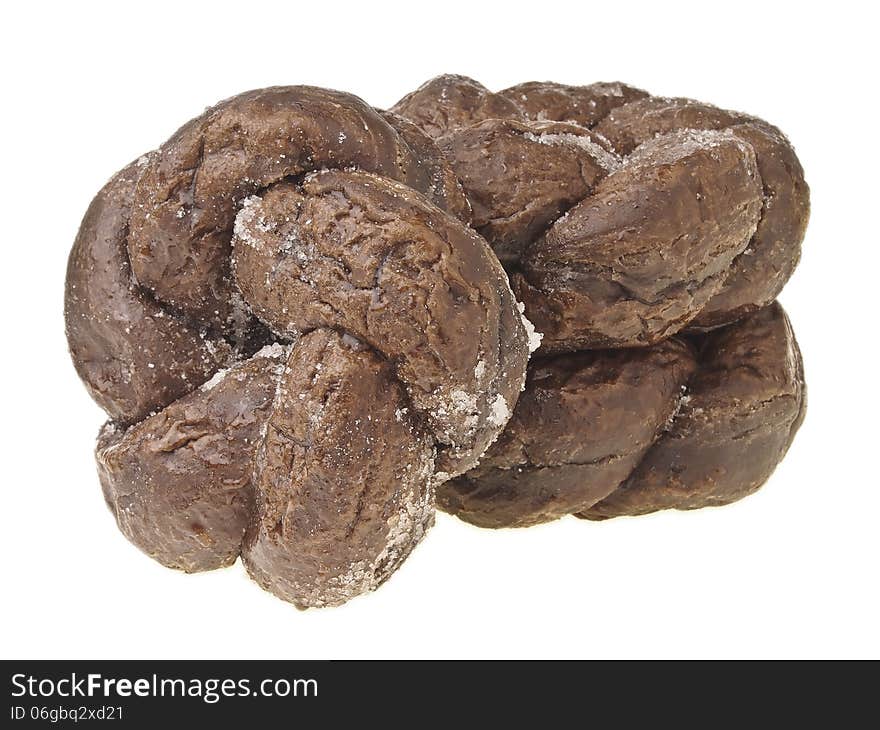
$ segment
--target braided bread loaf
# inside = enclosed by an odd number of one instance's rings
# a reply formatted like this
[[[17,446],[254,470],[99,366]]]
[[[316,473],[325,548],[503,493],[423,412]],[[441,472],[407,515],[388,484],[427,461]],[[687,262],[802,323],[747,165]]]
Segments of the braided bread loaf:
[[[381,583],[399,565],[432,522],[435,485],[470,468],[501,431],[522,388],[530,341],[505,273],[485,241],[463,223],[469,209],[450,170],[432,142],[409,122],[374,110],[352,95],[305,87],[284,87],[251,92],[223,102],[181,128],[164,146],[123,170],[98,194],[84,220],[70,257],[65,309],[70,350],[80,375],[114,421],[100,434],[97,455],[104,492],[123,532],[139,547],[165,565],[191,571],[227,566],[241,553],[252,578],[275,594],[302,607],[338,604]]]
[[[309,87],[280,87],[247,92],[212,107],[112,178],[90,205],[70,254],[65,299],[66,332],[76,370],[110,419],[99,435],[96,456],[104,496],[126,538],[167,567],[200,572],[242,561],[259,585],[299,607],[336,605],[378,586],[400,565],[433,522],[435,504],[480,527],[525,526],[572,514],[589,519],[728,503],[758,489],[785,453],[804,415],[805,393],[800,355],[784,311],[773,302],[797,263],[809,211],[809,194],[798,160],[783,133],[759,119],[684,99],[662,99],[622,84],[567,85],[532,82],[494,93],[465,76],[436,77],[383,113],[348,94]]]

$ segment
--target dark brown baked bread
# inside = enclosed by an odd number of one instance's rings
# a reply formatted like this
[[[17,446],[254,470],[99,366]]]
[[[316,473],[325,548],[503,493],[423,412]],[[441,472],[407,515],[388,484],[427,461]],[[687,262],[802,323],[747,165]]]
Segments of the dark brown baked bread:
[[[544,334],[542,353],[650,345],[683,330],[703,331],[731,322],[772,302],[796,267],[809,212],[809,191],[793,148],[779,130],[754,117],[683,99],[660,99],[621,84],[596,84],[580,87],[533,81],[493,94],[469,78],[440,76],[394,107],[435,136],[460,179],[474,209],[473,225],[486,237],[512,275],[514,290],[536,328]],[[500,96],[518,107],[507,112],[487,101]]]
[[[281,87],[251,92],[226,100],[183,127],[167,143],[114,177],[91,205],[74,247],[68,272],[66,314],[71,354],[88,387],[113,418],[99,439],[97,455],[104,493],[125,535],[165,565],[191,571],[227,566],[241,553],[251,575],[265,588],[302,607],[338,604],[381,583],[399,565],[432,522],[435,485],[470,468],[504,427],[523,385],[531,340],[503,269],[484,239],[465,225],[471,210],[444,155],[415,125],[391,113],[379,113],[349,94],[307,87]]]
[[[299,607],[338,605],[383,583],[406,558],[433,522],[435,505],[484,527],[528,526],[570,514],[589,519],[725,504],[757,490],[783,457],[804,416],[805,390],[800,355],[784,311],[774,300],[796,266],[809,212],[809,192],[794,150],[781,132],[760,119],[685,99],[663,99],[617,82],[578,86],[533,81],[494,93],[468,77],[447,75],[430,81],[384,112],[347,93],[302,86],[264,88],[229,98],[182,126],[167,142],[116,174],[96,196],[81,225],[69,259],[65,297],[66,330],[76,370],[110,419],[99,435],[96,454],[103,493],[125,537],[163,565],[192,572],[242,563],[260,586]]]
[[[806,396],[800,353],[784,310],[776,303],[735,323],[706,335],[671,339],[649,348],[590,352],[537,359],[530,364],[526,388],[504,433],[485,455],[476,469],[439,487],[439,507],[483,528],[526,526],[573,514],[591,519],[646,513],[666,508],[687,509],[726,504],[756,491],[767,479],[788,448],[804,416]]]

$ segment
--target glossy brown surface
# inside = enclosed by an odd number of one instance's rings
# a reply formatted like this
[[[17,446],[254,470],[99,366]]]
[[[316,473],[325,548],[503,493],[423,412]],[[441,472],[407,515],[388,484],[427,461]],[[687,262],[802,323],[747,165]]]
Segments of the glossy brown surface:
[[[687,509],[726,504],[758,490],[784,455],[805,415],[806,395],[800,354],[786,315],[777,303],[732,325],[688,342],[674,338],[649,348],[590,352],[537,359],[530,365],[527,387],[504,433],[485,455],[476,469],[438,488],[439,507],[482,527],[522,527],[574,513],[594,520],[672,508]]]
[[[466,224],[471,222],[471,206],[458,178],[449,161],[433,140],[414,123],[390,111],[384,111],[381,115],[397,132],[411,150],[420,163],[419,167],[424,178],[416,188],[425,194],[429,200],[440,208],[450,213]]]
[[[658,440],[622,486],[582,515],[591,519],[643,514],[663,509],[694,509],[727,504],[749,495],[762,486],[785,455],[806,413],[806,392],[801,355],[788,320],[780,305],[776,303],[738,322],[705,337],[699,357],[699,365],[676,416],[665,435]]]
[[[431,137],[436,138],[460,128],[489,119],[518,119],[523,121],[527,119],[526,113],[517,103],[502,95],[493,93],[477,81],[464,76],[447,74],[433,78],[400,100],[392,107],[392,111],[412,121]]]
[[[509,99],[522,109],[530,120],[548,120],[570,122],[589,128],[594,126],[604,119],[613,109],[635,100],[648,96],[647,92],[618,82],[600,82],[582,86],[561,84],[553,82],[525,82],[503,90],[499,94]]]
[[[696,366],[691,346],[677,340],[669,340],[654,347],[635,350],[593,351],[534,360],[530,365],[526,388],[505,431],[481,459],[480,465],[462,477],[443,484],[438,491],[438,506],[469,522],[484,527],[530,526],[585,509],[615,490],[640,461],[676,408],[684,385]]]

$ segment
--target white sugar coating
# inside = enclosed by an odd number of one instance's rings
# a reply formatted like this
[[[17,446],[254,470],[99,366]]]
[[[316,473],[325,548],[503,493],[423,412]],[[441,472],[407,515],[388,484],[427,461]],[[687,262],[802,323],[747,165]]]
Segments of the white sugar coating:
[[[143,167],[148,164],[149,160],[149,155],[145,154],[140,156],[136,162],[136,167]]]
[[[214,373],[212,377],[201,386],[201,390],[206,391],[210,391],[220,383],[233,372],[240,370],[243,364],[255,358],[279,359],[286,356],[289,349],[277,342],[265,346],[248,359],[229,368],[221,369]],[[284,364],[275,374],[280,375]]]
[[[288,348],[277,342],[274,342],[263,347],[252,356],[254,358],[279,358],[287,355]]]
[[[216,359],[218,355],[218,343],[217,342],[206,337],[203,333],[201,337],[204,343],[205,347],[207,351],[212,357]]]
[[[264,247],[262,241],[252,235],[252,229],[267,231],[268,227],[262,216],[262,199],[256,195],[252,195],[242,201],[242,206],[235,219],[233,232],[234,238],[259,251]]]
[[[537,332],[532,322],[524,315],[525,305],[521,302],[517,302],[517,308],[521,316],[522,322],[527,334],[529,353],[531,354],[538,350],[541,344],[543,337],[543,333]]]
[[[576,147],[588,152],[599,165],[608,172],[612,171],[620,166],[620,161],[615,155],[604,148],[588,136],[575,134],[570,132],[560,133],[552,133],[548,132],[536,134],[527,131],[523,136],[531,141],[546,145],[567,145]]]
[[[472,442],[480,429],[493,424],[491,414],[486,414],[485,387],[478,387],[477,392],[469,392],[461,388],[439,386],[426,397],[421,392],[422,406],[431,421],[438,442],[445,446],[448,454],[455,458],[468,454],[474,446]]]
[[[663,431],[668,431],[681,413],[682,409],[686,407],[690,402],[692,397],[687,394],[687,385],[681,385],[681,393],[676,403],[674,408],[663,427]]]
[[[511,413],[506,401],[502,395],[498,393],[490,406],[489,422],[496,426],[503,426],[509,419]]]
[[[109,421],[104,424],[100,430],[96,440],[99,441],[104,438],[107,438],[116,434],[120,429],[117,424],[111,421]]]
[[[201,386],[201,390],[206,391],[210,391],[225,379],[232,368],[220,369],[207,381]]]
[[[460,389],[453,389],[450,394],[450,402],[452,406],[452,412],[460,414],[476,414],[477,410],[477,396],[474,394],[470,394]]]
[[[126,430],[119,427],[114,423],[109,421],[104,425],[99,432],[96,442],[100,444],[102,440],[109,439],[115,435],[124,433]],[[107,465],[107,457],[123,444],[123,440],[119,439],[114,443],[102,449],[96,449],[96,457],[99,463],[106,467]]]
[[[477,381],[481,380],[485,373],[486,369],[486,365],[485,361],[480,359],[474,369],[474,376]]]
[[[643,165],[657,165],[670,164],[681,158],[704,150],[716,148],[724,144],[734,144],[747,155],[753,155],[752,145],[736,136],[730,129],[714,130],[683,129],[663,135],[657,135],[641,144],[625,159],[624,166],[629,167]],[[666,138],[673,138],[677,141],[675,145],[660,146]]]
[[[434,464],[434,453],[420,465],[416,473],[408,476],[406,489],[397,514],[388,519],[389,531],[386,538],[386,546],[373,562],[372,566],[374,578],[376,574],[376,567],[389,563],[396,566],[415,544],[419,542],[430,525],[433,519],[434,485],[431,478]]]

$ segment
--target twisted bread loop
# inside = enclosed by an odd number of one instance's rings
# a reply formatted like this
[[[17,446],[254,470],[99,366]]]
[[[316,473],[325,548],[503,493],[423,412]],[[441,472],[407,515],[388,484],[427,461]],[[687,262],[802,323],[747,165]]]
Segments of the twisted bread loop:
[[[463,77],[439,77],[394,107],[437,136],[475,210],[473,224],[487,238],[512,275],[514,290],[543,338],[542,353],[650,345],[683,330],[704,331],[734,321],[769,304],[776,296],[796,266],[809,212],[809,191],[791,146],[779,130],[758,119],[684,99],[662,99],[621,84],[597,84],[581,87],[532,82],[494,94]],[[514,112],[487,114],[487,100],[500,96],[518,107]],[[482,104],[473,103],[474,87]]]
[[[94,198],[83,220],[69,257],[65,295],[65,323],[72,359],[80,377],[95,400],[117,424],[128,425],[184,395],[234,360],[240,350],[247,351],[247,335],[241,337],[242,347],[190,318],[163,306],[133,281],[127,250],[127,239],[134,187],[148,156],[144,156],[115,175]]]
[[[417,155],[427,149],[426,144],[415,151],[385,117],[358,98],[346,93],[308,87],[275,87],[241,94],[224,101],[182,127],[148,163],[136,187],[128,246],[133,272],[140,284],[150,289],[158,299],[208,320],[224,322],[236,302],[228,268],[230,238],[239,204],[248,196],[279,181],[321,168],[355,168],[398,180],[456,211],[464,208],[454,178],[432,161],[427,165]]]
[[[476,469],[439,487],[438,506],[464,520],[483,527],[521,527],[548,521],[570,514],[594,520],[666,509],[693,509],[733,502],[759,489],[783,457],[803,419],[807,397],[800,354],[784,310],[776,303],[722,330],[690,339],[672,338],[649,348],[588,352],[537,359],[530,365],[527,386],[504,433],[485,455]]]
[[[763,194],[761,215],[747,249],[732,262],[730,272],[718,292],[709,300],[690,325],[691,329],[706,330],[731,322],[770,303],[778,296],[800,260],[800,248],[809,218],[809,192],[801,165],[789,141],[779,129],[755,117],[725,110],[688,99],[651,97],[614,109],[597,127],[597,131],[606,136],[621,153],[625,154],[652,137],[681,129],[726,130],[751,145],[755,153]]]
[[[505,119],[490,119],[438,139],[438,145],[447,156],[467,193],[473,210],[471,223],[489,242],[504,265],[516,266],[522,258],[526,247],[566,211],[587,196],[601,180],[621,164],[618,156],[604,138],[583,127],[568,123],[540,121],[527,122]]]
[[[514,277],[517,293],[547,335],[547,352],[653,344],[675,333],[687,325],[723,284],[733,260],[746,249],[760,216],[762,198],[753,149],[730,133],[684,130],[648,141],[594,188],[591,194],[550,227],[546,234],[527,248],[521,272]]]
[[[276,332],[293,339],[302,331],[330,327],[366,342],[393,363],[417,411],[423,414],[440,447],[438,470],[452,475],[471,467],[500,430],[518,396],[528,352],[521,319],[499,263],[480,237],[399,183],[362,172],[322,172],[307,176],[300,186],[282,185],[271,188],[262,198],[248,198],[237,220],[234,241],[236,283],[256,314]]]
[[[435,484],[470,469],[506,424],[523,384],[530,340],[503,269],[483,239],[465,225],[471,211],[448,164],[431,140],[410,123],[390,113],[379,113],[351,95],[306,87],[283,87],[252,92],[227,100],[181,128],[164,146],[116,176],[93,203],[71,258],[68,292],[88,290],[69,297],[68,332],[75,361],[87,350],[113,362],[123,346],[137,353],[139,332],[153,332],[158,357],[142,353],[130,363],[135,377],[91,384],[113,408],[116,422],[103,430],[97,452],[104,494],[127,538],[164,564],[189,571],[228,566],[240,553],[250,573],[263,587],[302,607],[338,604],[381,583],[394,571],[432,523]],[[122,327],[127,316],[92,280],[107,281],[136,305],[138,333]],[[100,322],[101,331],[79,324],[86,310]],[[85,270],[89,257],[106,263],[98,274]],[[174,385],[149,392],[155,380]],[[227,345],[219,351],[209,334]],[[89,364],[79,363],[88,383]]]

